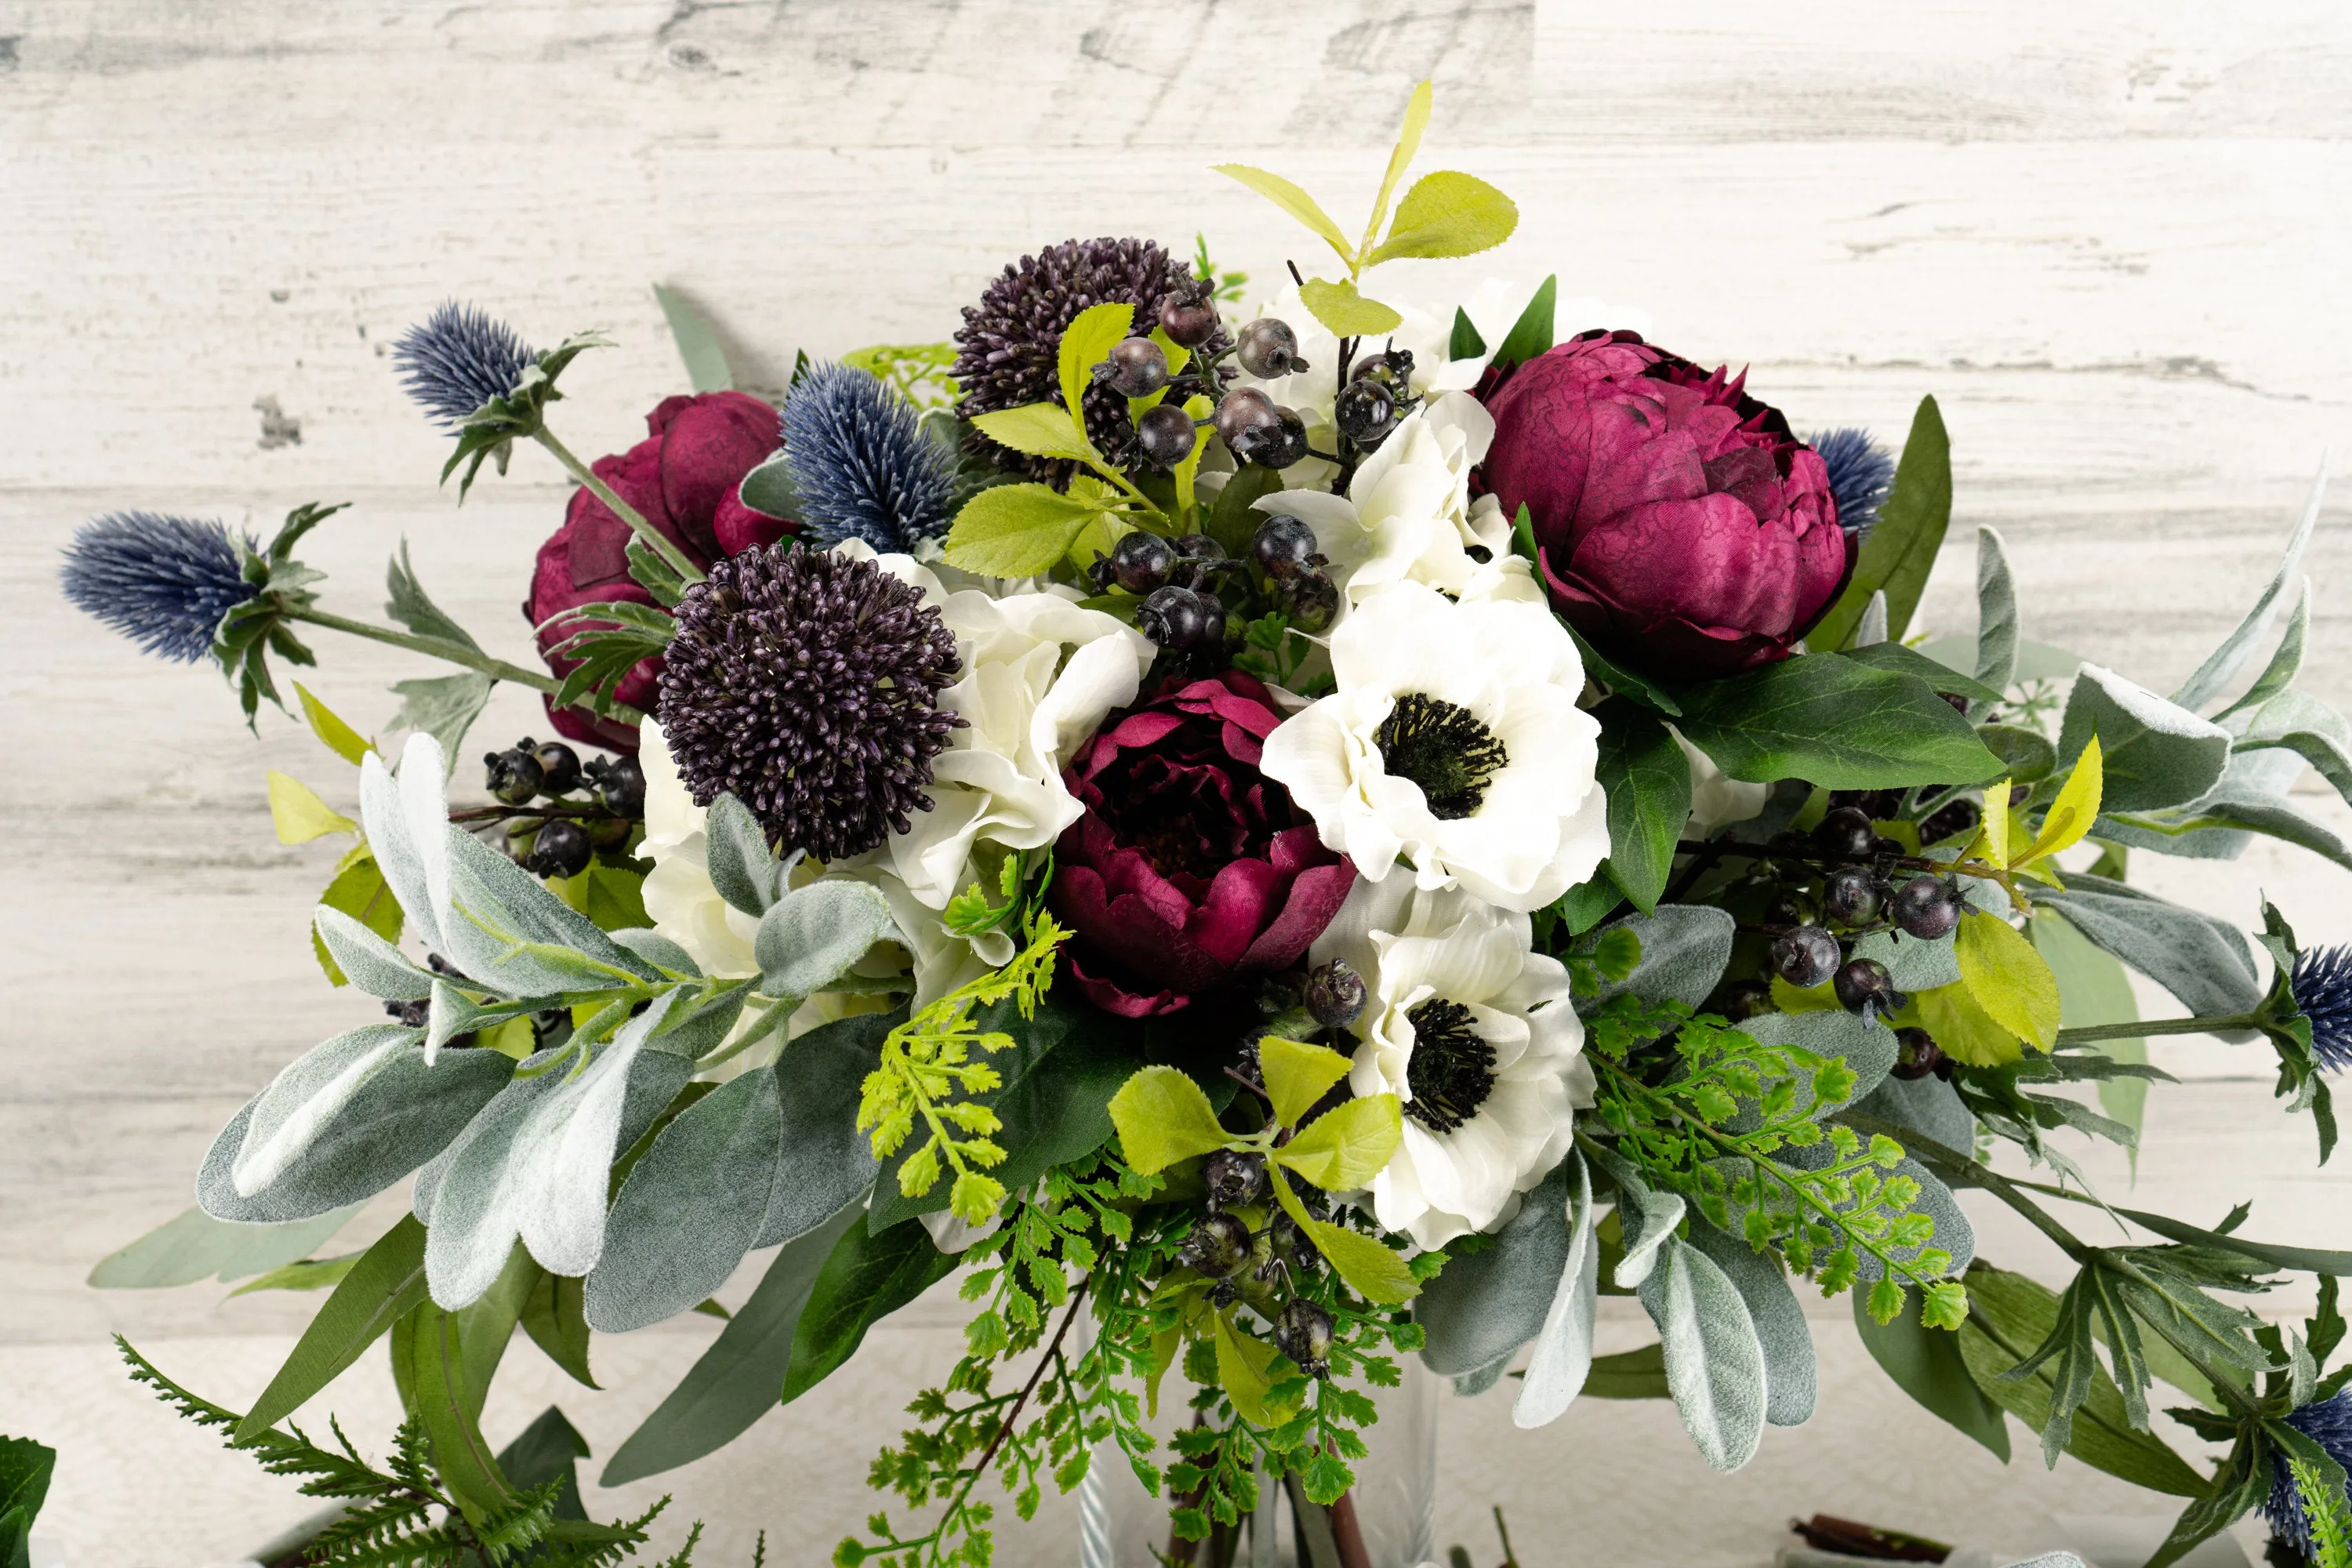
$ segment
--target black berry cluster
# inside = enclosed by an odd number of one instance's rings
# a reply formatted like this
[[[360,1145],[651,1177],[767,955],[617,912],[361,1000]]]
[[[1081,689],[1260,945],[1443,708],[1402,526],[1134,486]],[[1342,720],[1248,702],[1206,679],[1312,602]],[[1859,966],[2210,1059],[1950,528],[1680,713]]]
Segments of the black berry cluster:
[[[587,869],[598,847],[617,848],[628,837],[630,824],[643,817],[646,776],[634,757],[582,759],[572,746],[560,742],[539,742],[527,735],[507,749],[484,754],[485,785],[496,801],[514,814],[492,812],[508,822],[510,839],[528,841],[517,856],[536,876],[569,879]],[[537,810],[527,809],[541,799],[549,805]]]

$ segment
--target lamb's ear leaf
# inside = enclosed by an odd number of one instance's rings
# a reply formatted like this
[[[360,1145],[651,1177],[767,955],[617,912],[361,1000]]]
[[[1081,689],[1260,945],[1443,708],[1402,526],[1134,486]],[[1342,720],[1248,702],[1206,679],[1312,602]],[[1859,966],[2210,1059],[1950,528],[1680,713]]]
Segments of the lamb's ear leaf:
[[[756,920],[765,914],[778,895],[777,858],[755,816],[733,793],[722,793],[710,804],[706,823],[706,869],[714,888],[730,907]]]
[[[1658,1262],[1639,1289],[1640,1300],[1659,1329],[1668,1384],[1687,1433],[1710,1468],[1723,1471],[1737,1469],[1752,1458],[1760,1443],[1767,1406],[1765,1353],[1745,1301],[1719,1266],[1692,1245],[1670,1234],[1660,1249]]]

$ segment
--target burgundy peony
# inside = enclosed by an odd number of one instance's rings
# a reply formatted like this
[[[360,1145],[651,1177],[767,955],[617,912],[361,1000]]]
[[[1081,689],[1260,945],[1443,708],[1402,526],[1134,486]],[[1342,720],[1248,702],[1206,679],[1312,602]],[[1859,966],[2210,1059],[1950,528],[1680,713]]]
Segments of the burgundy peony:
[[[736,494],[743,477],[777,449],[779,423],[776,409],[748,394],[727,391],[664,399],[647,416],[650,437],[625,453],[599,458],[593,471],[701,566],[780,538],[796,525],[747,508]],[[602,500],[583,488],[572,496],[564,524],[541,547],[525,614],[535,626],[565,608],[604,600],[653,604],[652,595],[630,576],[626,552],[632,531]],[[625,752],[637,750],[636,729],[573,709],[550,710],[550,723],[570,739]],[[657,700],[660,658],[640,661],[616,689],[616,700],[650,713]],[[541,651],[556,675],[565,674],[577,662],[548,652],[579,627],[578,622],[539,634]]]
[[[1793,437],[1780,412],[1744,394],[1744,378],[1709,372],[1622,331],[1588,332],[1483,382],[1478,395],[1496,418],[1496,432],[1484,466],[1484,483],[1510,514],[1527,505],[1553,604],[1591,644],[1669,681],[1722,678],[1784,658],[1832,603],[1846,578],[1849,553],[1822,459]]]
[[[1258,772],[1263,740],[1282,721],[1265,686],[1243,672],[1230,670],[1162,693],[1107,722],[1064,775],[1086,814],[1059,837],[1050,901],[1055,914],[1076,933],[1066,962],[1073,979],[1099,1007],[1129,1018],[1172,1013],[1230,981],[1289,969],[1334,917],[1355,879],[1353,864],[1324,847],[1310,819],[1296,808],[1285,789]]]

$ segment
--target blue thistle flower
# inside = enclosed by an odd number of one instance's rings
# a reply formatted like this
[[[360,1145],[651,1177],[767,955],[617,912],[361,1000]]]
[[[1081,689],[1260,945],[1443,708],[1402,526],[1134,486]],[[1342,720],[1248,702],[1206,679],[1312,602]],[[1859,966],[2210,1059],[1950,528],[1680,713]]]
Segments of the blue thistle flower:
[[[1818,434],[1810,442],[1827,468],[1829,483],[1836,502],[1840,525],[1851,536],[1859,536],[1876,522],[1880,508],[1889,492],[1895,468],[1894,457],[1862,427],[1844,427]]]
[[[2306,950],[2296,956],[2289,984],[2296,1005],[2311,1024],[2315,1052],[2324,1068],[2338,1072],[2352,1065],[2352,947],[2341,945]]]
[[[475,307],[445,300],[421,325],[414,326],[394,343],[394,360],[405,391],[445,427],[457,430],[489,400],[509,396],[539,357],[512,328]]]
[[[66,551],[61,584],[69,601],[148,651],[176,662],[194,663],[209,654],[219,625],[228,611],[254,595],[254,589],[243,579],[243,555],[226,524],[137,510],[108,514],[82,524]]]
[[[2331,1397],[2296,1408],[2284,1418],[2288,1424],[2315,1442],[2341,1465],[2352,1467],[2352,1392],[2340,1392]],[[2273,1488],[2261,1510],[2278,1536],[2285,1538],[2309,1557],[2315,1545],[2304,1503],[2284,1456],[2274,1457]]]
[[[781,423],[788,471],[802,507],[801,520],[819,544],[828,548],[846,538],[860,538],[882,552],[908,552],[919,540],[941,535],[949,524],[952,478],[950,453],[924,434],[914,408],[866,370],[831,363],[814,366],[803,377],[784,405]]]

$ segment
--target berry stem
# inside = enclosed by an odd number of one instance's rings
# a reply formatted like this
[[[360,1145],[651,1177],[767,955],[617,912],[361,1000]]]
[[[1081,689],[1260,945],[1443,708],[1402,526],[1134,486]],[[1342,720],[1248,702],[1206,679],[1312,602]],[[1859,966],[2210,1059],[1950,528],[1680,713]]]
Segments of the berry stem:
[[[703,581],[706,574],[687,557],[680,549],[565,447],[542,423],[533,433],[533,437],[573,477],[601,500],[637,535],[667,565],[688,584]]]

